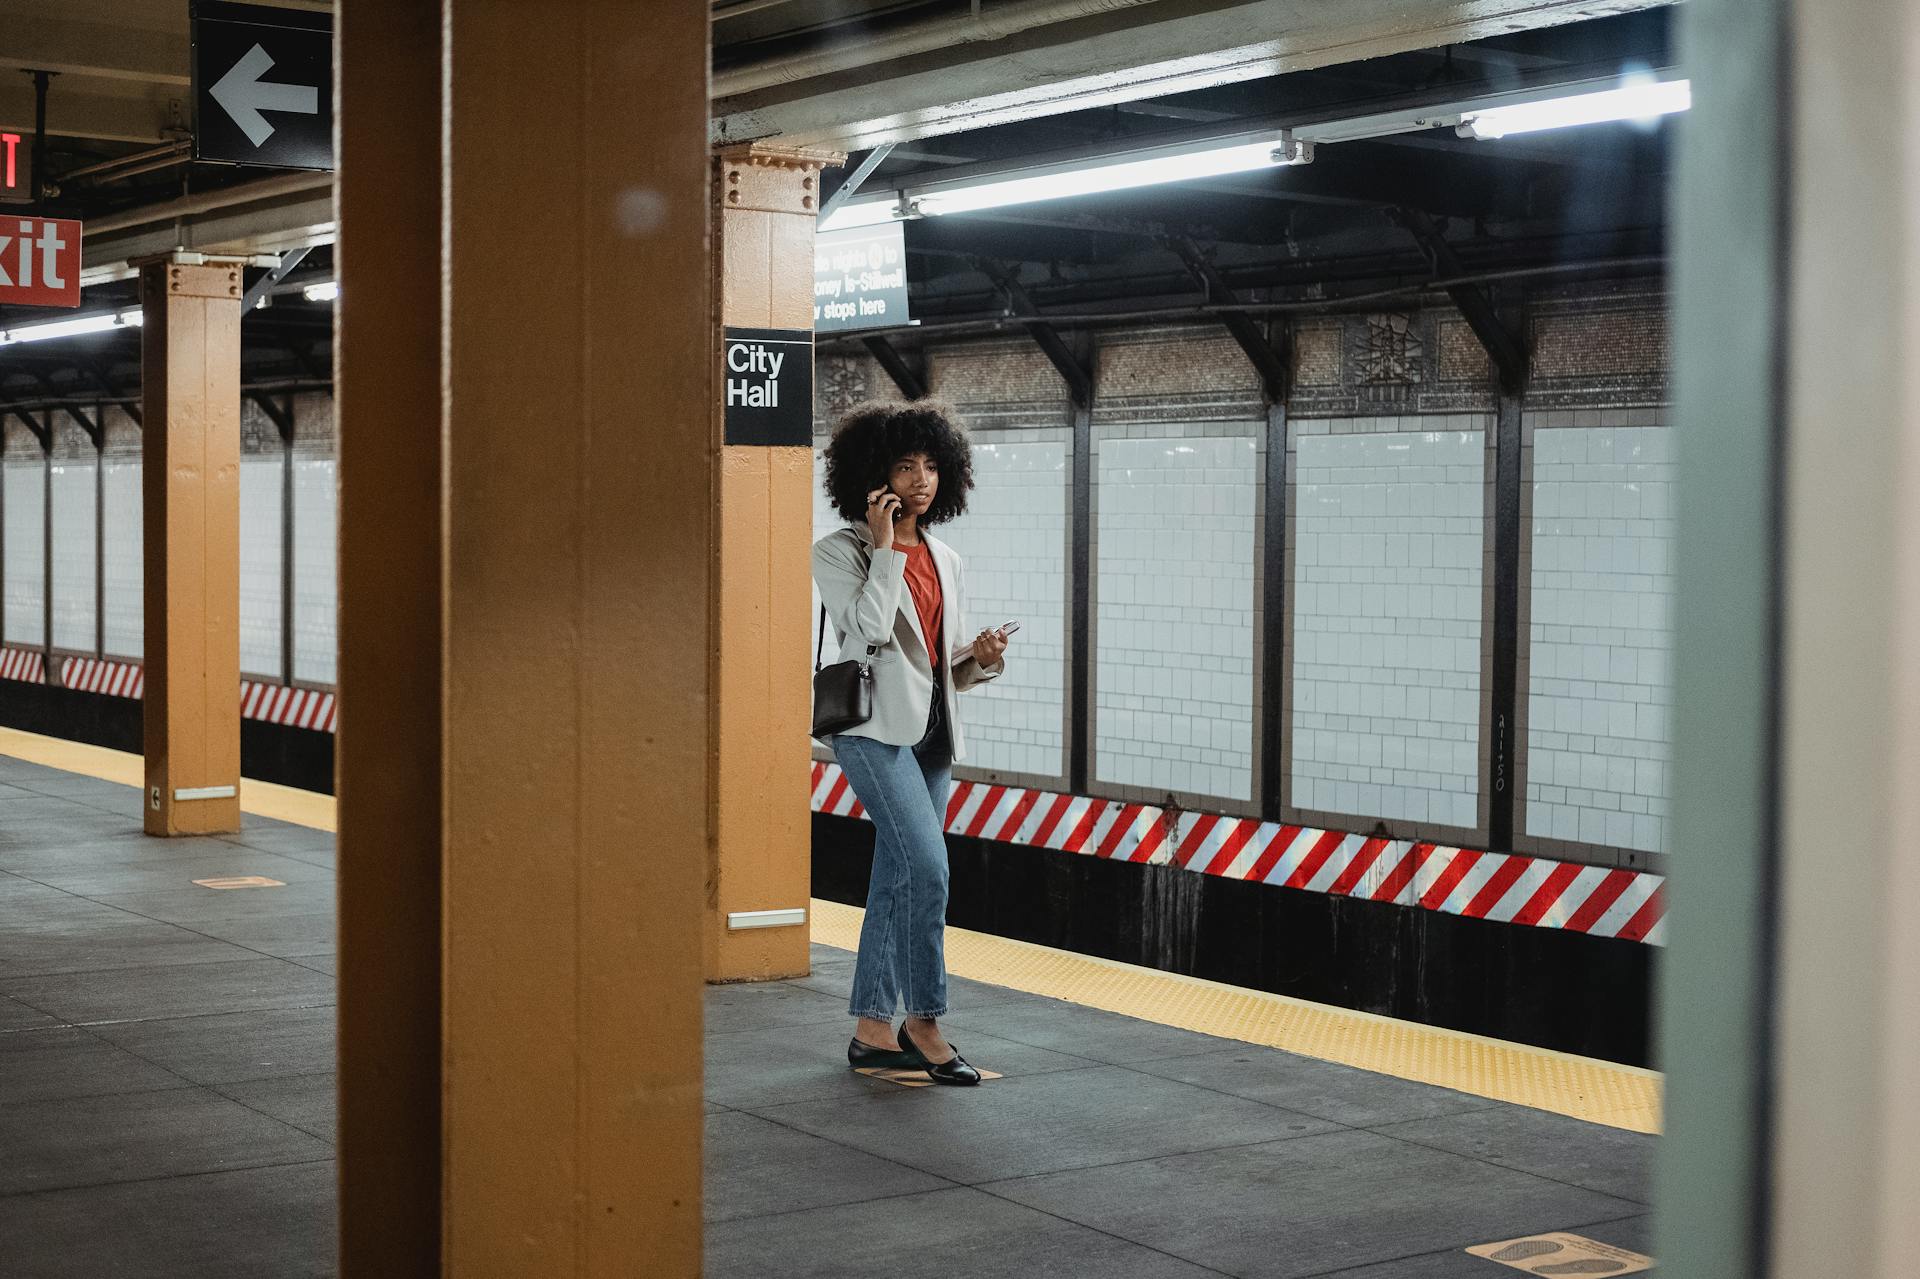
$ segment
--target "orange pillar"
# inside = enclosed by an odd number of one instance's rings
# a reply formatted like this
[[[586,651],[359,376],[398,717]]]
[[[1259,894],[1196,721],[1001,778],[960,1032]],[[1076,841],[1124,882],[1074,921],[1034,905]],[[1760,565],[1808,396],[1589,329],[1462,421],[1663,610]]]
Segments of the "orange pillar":
[[[808,659],[813,471],[811,445],[727,444],[722,401],[716,398],[714,428],[718,456],[713,507],[714,688],[713,833],[707,884],[706,959],[708,981],[769,980],[809,972],[810,822],[807,775],[810,690]],[[714,162],[718,324],[724,329],[785,330],[810,339],[813,321],[813,243],[821,168],[844,161],[839,153],[756,143],[721,149]],[[788,346],[788,359],[812,359],[810,347]]]
[[[141,273],[144,479],[145,653],[144,745],[146,776],[145,831],[160,837],[240,830],[239,516],[241,267],[237,264],[169,259],[146,263]]]
[[[701,1260],[702,891],[708,837],[712,363],[707,121],[708,15],[702,7],[565,0],[500,5],[391,0],[339,6],[340,290],[337,349],[342,472],[340,819],[342,1271],[343,1275],[696,1276]],[[503,86],[538,84],[537,104]]]

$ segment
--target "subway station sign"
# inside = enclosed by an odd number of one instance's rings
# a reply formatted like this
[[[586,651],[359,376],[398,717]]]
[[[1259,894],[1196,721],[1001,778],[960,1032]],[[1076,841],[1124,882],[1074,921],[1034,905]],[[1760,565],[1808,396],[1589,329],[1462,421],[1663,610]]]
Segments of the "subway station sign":
[[[0,203],[31,203],[34,198],[33,180],[31,163],[32,155],[32,140],[17,132],[0,131]]]
[[[813,420],[813,335],[805,330],[762,329],[727,327],[724,332],[721,375],[724,412],[724,444],[733,445],[790,446],[811,444]]]
[[[192,9],[192,68],[195,159],[291,169],[329,170],[334,169],[332,103],[333,33],[329,14],[256,5],[197,0]]]
[[[78,307],[81,301],[80,282],[82,225],[80,221],[0,215],[0,304],[47,307]]]
[[[902,225],[896,222],[815,235],[814,329],[822,333],[903,326],[909,323],[908,296]]]

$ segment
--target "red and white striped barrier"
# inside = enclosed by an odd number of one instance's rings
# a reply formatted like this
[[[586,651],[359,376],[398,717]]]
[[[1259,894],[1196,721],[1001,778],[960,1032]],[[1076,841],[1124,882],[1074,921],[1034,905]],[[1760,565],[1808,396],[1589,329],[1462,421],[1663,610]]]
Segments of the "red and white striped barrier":
[[[1132,862],[1176,865],[1199,873],[1414,907],[1474,918],[1663,944],[1665,927],[1664,878],[1655,874],[1360,835],[1201,813],[1172,814],[1153,806],[963,781],[954,784],[945,816],[948,833]],[[848,817],[866,816],[841,770],[836,764],[812,763],[812,811]]]
[[[330,692],[245,680],[241,684],[241,709],[243,718],[331,733],[336,727],[336,695]],[[144,668],[139,663],[72,657],[61,660],[61,686],[81,691],[138,699],[144,697]],[[33,650],[0,649],[0,678],[44,683],[45,671],[42,653]]]
[[[330,733],[335,730],[336,700],[334,693],[273,684],[242,681],[242,717]]]
[[[0,678],[33,682],[45,682],[44,656],[40,651],[14,648],[0,648]]]
[[[144,669],[140,664],[88,658],[65,658],[61,665],[61,685],[70,689],[138,699],[144,695]]]

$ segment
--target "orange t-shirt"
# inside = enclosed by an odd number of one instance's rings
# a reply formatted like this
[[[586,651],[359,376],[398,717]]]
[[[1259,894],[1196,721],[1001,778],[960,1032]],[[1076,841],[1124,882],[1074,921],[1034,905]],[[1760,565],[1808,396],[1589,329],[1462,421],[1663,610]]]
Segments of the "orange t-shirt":
[[[943,619],[943,599],[940,582],[930,549],[924,540],[919,545],[898,547],[907,555],[905,577],[928,645],[933,669],[938,670],[941,663],[941,643]]]

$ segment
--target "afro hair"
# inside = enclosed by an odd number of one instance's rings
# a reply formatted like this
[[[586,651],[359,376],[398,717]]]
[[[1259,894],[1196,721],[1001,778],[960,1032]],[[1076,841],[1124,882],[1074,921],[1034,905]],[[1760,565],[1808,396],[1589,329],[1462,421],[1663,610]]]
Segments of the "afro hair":
[[[838,422],[826,451],[825,489],[836,510],[851,524],[867,520],[867,494],[887,484],[894,462],[913,453],[924,453],[936,464],[940,482],[932,505],[919,521],[921,528],[940,524],[964,514],[967,493],[973,486],[970,445],[965,431],[948,405],[928,399],[911,402],[869,402],[854,407]]]

